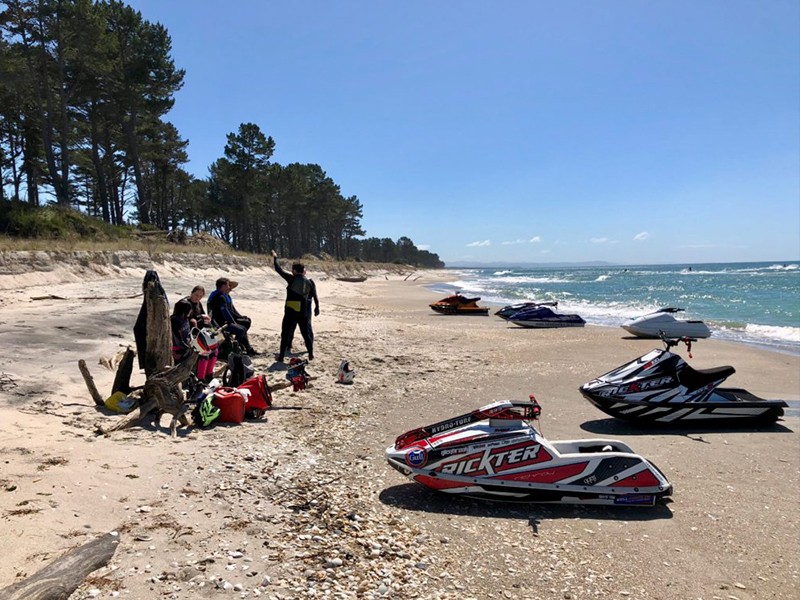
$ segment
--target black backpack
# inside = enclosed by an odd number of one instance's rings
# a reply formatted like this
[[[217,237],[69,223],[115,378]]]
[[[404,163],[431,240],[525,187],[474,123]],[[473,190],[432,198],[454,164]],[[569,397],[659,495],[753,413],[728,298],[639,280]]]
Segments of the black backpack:
[[[237,343],[228,355],[227,362],[227,366],[222,376],[223,385],[227,387],[237,387],[255,375],[255,370],[253,366],[252,359],[239,348]]]

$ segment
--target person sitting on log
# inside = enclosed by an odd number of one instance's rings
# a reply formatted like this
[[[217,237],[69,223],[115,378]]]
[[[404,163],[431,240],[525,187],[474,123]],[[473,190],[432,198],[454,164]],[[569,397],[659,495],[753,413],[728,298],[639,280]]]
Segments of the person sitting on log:
[[[239,283],[221,276],[216,282],[216,289],[208,296],[207,307],[213,321],[219,326],[226,326],[227,332],[235,336],[238,341],[249,356],[261,355],[250,344],[248,337],[248,331],[251,325],[251,319],[240,314],[234,306],[229,294]]]

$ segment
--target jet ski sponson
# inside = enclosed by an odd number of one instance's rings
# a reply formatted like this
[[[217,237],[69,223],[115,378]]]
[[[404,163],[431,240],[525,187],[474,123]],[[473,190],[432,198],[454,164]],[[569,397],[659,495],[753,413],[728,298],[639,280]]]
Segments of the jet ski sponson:
[[[482,407],[469,413],[404,433],[386,451],[387,462],[394,468],[414,481],[431,489],[450,494],[486,499],[554,503],[641,506],[653,506],[658,499],[671,495],[672,487],[660,470],[619,440],[593,439],[548,442],[529,421],[539,417],[540,407],[535,401],[500,401]]]

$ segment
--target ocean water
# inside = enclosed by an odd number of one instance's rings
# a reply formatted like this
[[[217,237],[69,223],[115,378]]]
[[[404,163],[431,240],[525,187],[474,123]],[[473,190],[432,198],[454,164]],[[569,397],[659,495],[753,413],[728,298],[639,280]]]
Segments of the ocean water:
[[[619,326],[630,319],[665,307],[685,308],[679,318],[704,320],[712,332],[712,338],[735,341],[800,356],[800,262],[764,262],[679,265],[663,265],[466,269],[453,270],[453,281],[431,287],[436,291],[449,294],[456,290],[468,295],[480,296],[484,303],[508,304],[527,300],[558,301],[558,312],[580,314],[590,325]]]

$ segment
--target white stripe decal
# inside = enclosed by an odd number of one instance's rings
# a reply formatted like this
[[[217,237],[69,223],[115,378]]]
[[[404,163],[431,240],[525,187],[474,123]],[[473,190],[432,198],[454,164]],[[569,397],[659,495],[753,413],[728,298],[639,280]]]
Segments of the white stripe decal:
[[[667,414],[657,419],[659,421],[673,421],[682,418],[689,413],[693,412],[696,409],[690,408],[685,408],[676,410],[672,413]]]

